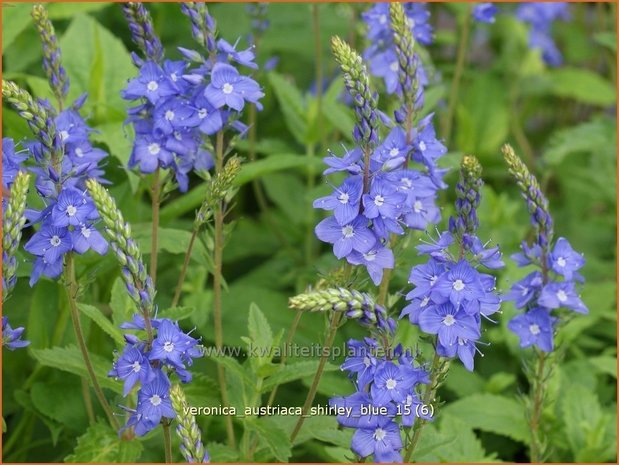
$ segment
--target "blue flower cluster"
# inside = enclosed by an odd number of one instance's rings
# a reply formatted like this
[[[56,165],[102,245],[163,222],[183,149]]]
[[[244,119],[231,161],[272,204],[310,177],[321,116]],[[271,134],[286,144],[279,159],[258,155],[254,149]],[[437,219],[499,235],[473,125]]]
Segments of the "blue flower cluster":
[[[449,219],[450,230],[440,234],[437,240],[416,246],[418,251],[429,256],[427,263],[413,267],[408,280],[416,287],[405,296],[411,302],[402,310],[401,317],[408,316],[411,323],[419,326],[423,332],[436,336],[436,349],[438,356],[451,358],[457,356],[468,370],[473,371],[475,354],[478,350],[476,344],[481,336],[481,317],[487,318],[499,310],[501,300],[495,289],[495,277],[477,269],[480,265],[492,270],[504,267],[498,247],[489,247],[476,236],[477,223],[476,208],[480,201],[479,194],[481,169],[474,157],[464,156],[461,179],[456,188],[458,196],[456,203],[457,216]],[[453,244],[456,254],[449,250]]]
[[[499,9],[492,3],[478,3],[473,9],[472,14],[475,21],[485,23],[495,23],[495,16]]]
[[[570,18],[568,2],[526,2],[519,5],[516,11],[516,17],[531,26],[529,34],[529,46],[533,49],[540,49],[541,51],[543,60],[550,66],[558,66],[562,64],[562,56],[551,36],[551,29],[553,22],[559,19],[566,20]]]
[[[155,428],[163,418],[172,419],[176,417],[170,398],[170,381],[167,372],[175,372],[184,383],[191,381],[191,373],[185,368],[193,363],[193,358],[201,357],[203,353],[197,340],[182,331],[177,324],[168,319],[153,319],[149,322],[156,331],[156,335],[150,344],[134,334],[125,334],[127,345],[114,363],[113,368],[107,375],[124,381],[123,396],[127,396],[135,386],[139,384],[137,405],[135,409],[125,409],[131,412],[131,416],[124,428],[134,427],[136,435],[141,436]],[[132,322],[121,324],[121,329],[145,331],[145,322],[142,316],[136,314]]]
[[[411,353],[403,350],[401,345],[396,346],[389,354],[389,347],[381,347],[377,339],[367,337],[363,341],[351,340],[347,343],[350,354],[340,368],[349,373],[349,377],[353,382],[356,392],[349,396],[332,398],[329,403],[333,407],[351,409],[351,415],[337,415],[337,421],[343,426],[356,429],[352,439],[351,450],[362,459],[374,455],[374,462],[403,462],[400,452],[403,446],[400,430],[400,426],[412,427],[416,417],[430,419],[429,412],[424,408],[417,389],[420,385],[429,383],[429,373],[423,368],[416,366]]]
[[[370,45],[364,52],[363,56],[369,63],[370,72],[374,75],[383,79],[385,83],[387,93],[391,94],[396,93],[400,94],[402,90],[399,77],[398,56],[394,42],[390,14],[389,3],[376,3],[361,15],[367,26],[367,38]],[[433,40],[433,30],[429,22],[430,14],[425,3],[421,2],[403,3],[404,11],[412,28],[412,33],[415,40],[424,45],[430,45]],[[427,77],[417,57],[414,58],[418,61],[417,68],[417,78],[421,86],[425,86],[427,82]]]
[[[525,309],[525,313],[516,316],[509,321],[508,328],[520,337],[520,346],[524,348],[535,345],[545,352],[551,352],[554,348],[554,327],[559,318],[552,316],[552,311],[561,308],[566,308],[582,314],[587,314],[588,310],[576,290],[576,281],[583,282],[584,278],[577,272],[585,263],[584,257],[573,250],[567,239],[560,237],[549,254],[544,254],[538,243],[530,247],[526,243],[522,243],[522,252],[511,256],[519,266],[536,265],[542,271],[534,271],[512,286],[510,293],[506,295],[505,299],[514,301],[516,308]]]
[[[213,135],[225,127],[230,126],[242,133],[248,128],[237,119],[246,102],[253,102],[261,109],[259,101],[264,95],[257,83],[252,79],[239,73],[234,63],[257,70],[252,49],[237,51],[235,46],[222,39],[215,41],[215,23],[206,11],[199,14],[193,6],[183,4],[183,11],[192,19],[194,36],[204,43],[209,52],[207,57],[194,50],[179,48],[185,59],[177,61],[165,60],[158,62],[149,59],[143,60],[134,55],[134,62],[139,68],[139,75],[128,83],[122,94],[124,99],[139,102],[137,106],[130,108],[128,120],[135,130],[135,140],[129,163],[129,168],[138,167],[141,173],[152,173],[159,168],[172,169],[181,192],[187,191],[189,181],[188,174],[193,170],[199,172],[209,170],[213,165],[212,155],[203,144],[204,136]],[[208,29],[203,31],[196,23]]]
[[[26,168],[35,175],[35,187],[47,207],[40,211],[28,210],[27,215],[32,225],[40,223],[41,227],[24,246],[25,250],[37,257],[34,264],[30,280],[31,287],[43,276],[54,278],[62,274],[64,254],[73,251],[81,255],[91,249],[102,255],[106,254],[108,247],[107,243],[95,228],[98,215],[90,198],[85,189],[85,181],[89,178],[101,180],[102,173],[100,162],[107,156],[107,152],[92,145],[89,139],[92,130],[78,112],[86,100],[85,93],[68,108],[57,113],[48,101],[38,101],[53,117],[51,124],[55,130],[53,142],[55,152],[62,155],[50,157],[43,142],[39,140],[23,142],[35,164]],[[22,159],[19,155],[11,157],[11,170],[17,169]]]
[[[14,350],[20,348],[28,346],[30,342],[25,340],[21,340],[21,337],[24,331],[23,327],[12,329],[8,321],[8,317],[2,316],[2,346],[10,350]]]

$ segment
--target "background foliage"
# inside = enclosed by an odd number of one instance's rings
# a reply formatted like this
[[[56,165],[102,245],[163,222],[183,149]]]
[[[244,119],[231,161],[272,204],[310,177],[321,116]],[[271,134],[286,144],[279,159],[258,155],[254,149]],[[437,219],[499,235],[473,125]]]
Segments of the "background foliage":
[[[551,379],[551,404],[545,413],[553,461],[614,461],[616,457],[616,62],[615,4],[572,4],[572,21],[557,24],[553,32],[566,61],[560,68],[546,68],[538,53],[527,48],[527,28],[509,15],[498,16],[496,26],[474,25],[468,59],[455,105],[454,127],[445,164],[456,168],[463,152],[476,154],[483,165],[486,184],[480,211],[481,237],[491,237],[509,255],[530,231],[525,209],[500,157],[499,146],[509,141],[538,175],[549,198],[556,231],[586,255],[584,299],[592,314],[569,321],[560,337],[562,361]],[[318,176],[327,147],[341,153],[340,144],[349,142],[353,113],[339,99],[343,86],[328,48],[328,38],[336,33],[363,48],[363,24],[356,18],[364,6],[340,4],[274,4],[269,7],[270,26],[258,47],[259,63],[273,56],[280,58],[275,70],[256,75],[266,94],[258,122],[258,160],[245,165],[238,180],[240,191],[228,223],[224,270],[228,290],[224,296],[224,343],[243,347],[246,335],[264,345],[274,344],[293,319],[286,300],[337,266],[332,254],[312,236],[319,213],[312,210],[311,201],[330,190]],[[26,325],[30,348],[3,354],[4,461],[161,461],[160,430],[141,441],[119,442],[105,424],[88,425],[78,376],[85,371],[71,331],[64,329],[69,315],[62,286],[46,279],[29,288],[30,259],[20,257],[18,285],[4,311],[15,326]],[[74,98],[85,89],[90,95],[85,112],[98,132],[95,139],[111,153],[105,169],[112,193],[146,253],[150,248],[150,218],[148,183],[125,168],[132,147],[120,90],[135,73],[128,30],[118,6],[106,3],[48,5],[59,36]],[[527,389],[520,365],[524,353],[505,326],[515,309],[507,303],[497,325],[486,331],[484,339],[490,343],[473,374],[454,362],[440,396],[445,403],[436,422],[425,429],[416,457],[418,461],[526,461],[527,425],[518,396]],[[132,311],[112,255],[103,258],[88,254],[78,260],[83,318],[93,359],[102,384],[115,405],[121,404],[121,384],[106,377],[113,350],[123,342],[117,327]],[[347,461],[351,431],[338,431],[334,418],[318,417],[308,420],[293,449],[285,440],[293,418],[265,418],[248,424],[263,440],[257,460]],[[161,212],[158,300],[161,309],[169,306],[202,192],[198,178],[192,180],[192,190],[184,195],[169,193]],[[41,51],[27,4],[3,5],[3,74],[43,98],[50,94],[40,68]],[[424,112],[436,111],[442,138],[458,39],[457,26],[469,12],[464,4],[431,4],[432,22],[437,30],[435,43],[422,52],[434,81],[428,88]],[[194,252],[177,318],[185,328],[194,327],[207,345],[212,344],[209,238],[205,233]],[[189,26],[175,4],[149,4],[169,56],[178,56],[175,47],[190,44]],[[232,402],[241,405],[255,394],[258,366],[272,366],[270,361],[244,363],[244,357],[223,359],[233,386]],[[317,362],[291,359],[300,365],[278,376],[289,382],[279,389],[278,404],[301,406]],[[186,388],[191,405],[219,405],[213,358],[195,363],[196,381]],[[211,11],[224,38],[245,40],[250,24],[243,4],[213,4]],[[224,443],[225,433],[220,419],[201,416],[199,420],[213,462],[239,459]],[[321,383],[317,403],[351,391],[349,383],[336,367],[342,360],[333,360]],[[411,236],[408,248],[400,249],[392,290],[405,290],[409,266],[419,262],[411,245],[420,236]],[[325,323],[320,315],[305,315],[294,342],[307,345],[320,342]],[[27,126],[12,111],[3,111],[3,134],[20,141],[29,136]],[[503,291],[524,274],[510,263],[498,280]],[[320,60],[326,80],[323,102],[316,101],[315,65]],[[417,342],[417,329],[401,323],[399,339],[413,348]],[[365,333],[352,323],[338,333],[338,343]],[[320,50],[315,50],[311,9],[319,10]],[[253,182],[260,184],[266,195],[266,210],[256,198]],[[448,189],[441,200],[447,219],[454,193]],[[404,302],[395,295],[390,302],[397,315]],[[247,158],[248,143],[241,141],[237,153]],[[382,109],[394,108],[389,98],[380,98]],[[446,181],[455,184],[455,169]]]

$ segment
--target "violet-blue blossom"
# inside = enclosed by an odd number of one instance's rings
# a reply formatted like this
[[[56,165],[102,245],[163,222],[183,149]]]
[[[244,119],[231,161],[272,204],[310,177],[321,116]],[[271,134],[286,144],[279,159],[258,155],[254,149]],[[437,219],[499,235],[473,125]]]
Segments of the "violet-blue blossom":
[[[8,321],[8,317],[4,316],[2,318],[2,346],[10,350],[14,350],[20,348],[28,346],[31,342],[24,340],[22,340],[21,337],[24,331],[23,327],[13,329],[10,325]]]

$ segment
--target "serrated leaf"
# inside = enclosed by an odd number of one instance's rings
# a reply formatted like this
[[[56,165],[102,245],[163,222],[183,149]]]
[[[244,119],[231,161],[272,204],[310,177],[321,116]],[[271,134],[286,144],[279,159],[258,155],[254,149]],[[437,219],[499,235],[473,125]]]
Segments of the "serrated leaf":
[[[287,462],[291,454],[292,446],[289,439],[289,432],[282,429],[271,417],[263,417],[253,421],[246,421],[247,428],[256,432],[259,437],[261,443],[265,445],[270,451],[275,459],[280,462]]]
[[[88,374],[80,351],[76,346],[70,345],[65,347],[55,347],[47,349],[32,349],[31,352],[34,358],[43,365],[71,373],[79,376],[88,379]],[[111,366],[111,361],[95,354],[90,353],[90,358],[98,381],[101,387],[109,389],[120,394],[122,393],[122,383],[118,382],[107,376]]]
[[[225,463],[238,462],[239,456],[238,452],[232,448],[224,444],[214,442],[210,442],[206,444],[206,450],[208,451],[211,463]]]
[[[80,311],[94,322],[115,341],[118,346],[124,346],[125,342],[122,333],[119,328],[112,323],[97,307],[81,303],[78,303],[77,306]]]
[[[503,435],[524,443],[528,443],[530,439],[530,432],[524,416],[522,405],[514,399],[492,394],[475,394],[446,405],[442,411],[446,414],[452,415],[463,420],[472,428]]]
[[[436,449],[436,454],[442,462],[475,462],[475,463],[492,461],[494,459],[487,456],[482,444],[466,421],[447,415],[441,417],[441,433],[446,438],[455,438],[449,447],[441,447]]]
[[[284,120],[294,138],[301,144],[307,144],[306,140],[308,131],[308,126],[306,118],[305,102],[301,93],[293,84],[282,76],[274,72],[271,72],[267,75],[284,116]]]
[[[136,462],[140,455],[143,448],[141,443],[137,439],[127,440],[123,439],[106,424],[100,423],[96,423],[88,428],[86,432],[77,439],[77,444],[72,454],[65,458],[65,462],[74,463],[129,463]]]
[[[110,306],[112,309],[112,320],[115,326],[118,326],[123,323],[131,320],[134,313],[136,313],[136,306],[134,302],[128,294],[126,287],[122,278],[118,277],[112,286],[111,295]]]
[[[267,392],[277,385],[287,383],[302,378],[311,376],[315,374],[319,364],[319,360],[312,360],[310,361],[305,361],[283,366],[274,374],[265,381],[262,388],[262,392]],[[324,372],[336,371],[340,368],[335,365],[327,363],[324,368]]]
[[[209,346],[205,350],[205,354],[209,359],[222,366],[239,377],[243,382],[244,385],[251,387],[252,391],[255,387],[255,381],[251,377],[247,370],[235,359],[231,357],[227,356],[215,355],[213,356],[209,354]],[[216,350],[213,346],[211,349]]]
[[[80,384],[71,379],[66,379],[55,382],[37,382],[32,385],[30,392],[30,396],[33,406],[37,411],[51,419],[75,431],[83,431],[87,424],[87,419],[84,408],[76,408],[75,399],[81,398],[82,394]]]
[[[250,338],[250,344],[248,347],[248,355],[250,362],[255,369],[269,362],[272,357],[273,334],[269,322],[256,304],[252,302],[249,309],[248,326],[248,331]]]

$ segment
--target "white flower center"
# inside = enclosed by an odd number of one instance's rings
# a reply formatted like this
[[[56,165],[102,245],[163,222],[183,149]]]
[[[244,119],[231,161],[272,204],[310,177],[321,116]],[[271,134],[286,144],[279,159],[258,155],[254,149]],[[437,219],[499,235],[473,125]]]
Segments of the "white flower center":
[[[521,293],[522,296],[528,295],[527,294],[529,290],[529,288],[527,287],[523,287]]]
[[[82,149],[80,148],[76,148],[75,150],[75,154],[76,156],[81,158],[84,155]]]
[[[354,236],[354,228],[350,225],[348,225],[342,228],[342,236],[345,238],[350,238]]]
[[[409,178],[401,178],[400,181],[406,188],[411,188],[413,183],[412,184],[412,180]]]
[[[540,329],[538,325],[536,324],[532,324],[529,326],[529,330],[532,335],[537,335],[540,333]]]
[[[343,204],[347,204],[349,201],[349,195],[346,193],[340,193],[339,197],[338,195],[338,200]]]
[[[436,282],[438,278],[438,277],[439,276],[435,275],[431,277],[429,281],[431,286],[433,286]]]
[[[466,344],[466,340],[459,337],[458,336],[457,342],[458,340],[458,345],[462,346]]]
[[[561,267],[565,267],[566,265],[566,261],[564,257],[559,257],[557,260],[557,264]]]
[[[421,141],[419,144],[419,148],[422,152],[426,150],[427,147],[424,141]]]
[[[222,88],[223,93],[226,94],[230,94],[233,92],[234,88],[230,83],[225,83]]]
[[[410,395],[407,395],[405,403],[407,405],[412,405],[413,399],[412,395],[408,394]]]
[[[165,119],[169,121],[173,120],[175,116],[175,113],[171,110],[167,110],[165,114]]]
[[[389,155],[392,157],[396,157],[400,152],[398,148],[395,147],[390,150]]]
[[[379,195],[376,195],[374,199],[374,201],[375,205],[379,207],[383,205],[385,200],[383,196]]]
[[[375,251],[371,251],[363,255],[364,259],[369,262],[371,262],[375,260],[376,258],[377,252]]]
[[[69,136],[69,133],[65,130],[63,130],[59,132],[59,134],[61,141],[65,141]]]
[[[138,361],[135,361],[132,365],[132,371],[136,373],[140,372],[141,368],[141,366]]]
[[[72,217],[77,213],[77,209],[75,206],[71,205],[70,205],[66,207],[66,212],[68,216]]]
[[[390,63],[390,70],[393,72],[397,72],[399,68],[399,65],[397,61]]]
[[[178,79],[178,77],[176,73],[172,73],[170,76],[171,80],[174,82],[176,82]]]
[[[162,401],[159,395],[155,394],[149,399],[150,403],[154,406],[156,406],[160,405]]]
[[[84,237],[88,239],[89,238],[91,234],[91,230],[87,227],[86,226],[82,226],[81,231],[81,233]]]
[[[386,386],[388,390],[393,390],[397,385],[397,381],[391,378],[389,378],[386,382]]]
[[[465,285],[462,280],[458,279],[453,283],[453,285],[452,286],[454,290],[459,291],[463,290],[465,287]]]
[[[61,244],[61,240],[59,236],[55,235],[49,241],[50,243],[53,247],[57,247]]]
[[[148,91],[154,92],[155,91],[158,89],[158,83],[155,81],[150,81],[149,83],[148,81],[147,87]]]
[[[198,112],[198,116],[200,119],[204,119],[208,114],[207,110],[205,108],[201,108]]]
[[[567,295],[564,290],[559,290],[556,294],[557,299],[561,302],[565,302],[567,299]]]
[[[413,208],[415,213],[418,213],[422,211],[423,205],[421,201],[418,200],[414,202]]]
[[[178,131],[174,131],[173,135],[176,140],[181,141],[182,139],[182,134]]]
[[[386,431],[380,428],[377,428],[375,431],[373,436],[376,441],[382,441],[386,436]]]
[[[379,23],[381,24],[385,24],[387,21],[387,16],[385,15],[380,15],[379,18]]]
[[[371,359],[367,356],[365,356],[363,360],[363,364],[367,367],[370,367],[371,363]]]
[[[453,315],[449,314],[445,316],[443,320],[443,324],[446,326],[452,326],[456,321]]]
[[[431,299],[427,296],[421,301],[420,306],[421,308],[427,306],[427,305],[430,300]]]
[[[167,340],[164,344],[163,349],[164,351],[169,353],[173,351],[174,349],[174,345],[172,342],[168,341]]]
[[[156,143],[152,143],[148,146],[148,150],[151,155],[157,155],[160,151],[160,145]]]

